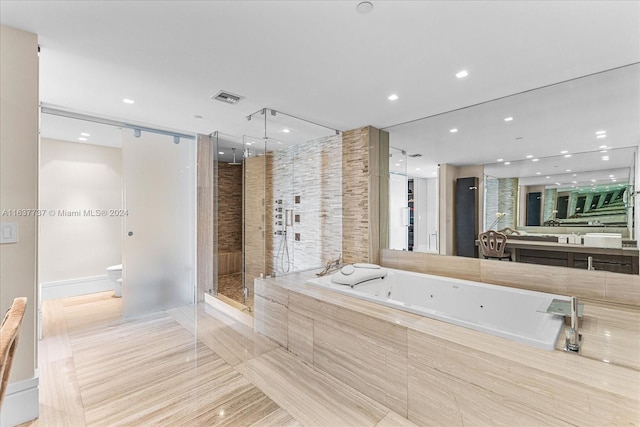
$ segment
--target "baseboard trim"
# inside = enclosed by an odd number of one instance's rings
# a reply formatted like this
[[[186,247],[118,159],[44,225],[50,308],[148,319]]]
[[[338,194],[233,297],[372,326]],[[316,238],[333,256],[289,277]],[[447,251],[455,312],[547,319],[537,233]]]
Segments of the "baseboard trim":
[[[8,384],[7,390],[3,404],[0,410],[0,427],[12,427],[26,422],[38,418],[39,414],[39,377],[37,375],[30,379]]]
[[[231,305],[209,294],[205,293],[204,296],[205,303],[211,306],[225,314],[230,317],[252,328],[253,328],[253,317],[250,315],[243,312],[238,308]]]
[[[113,285],[106,275],[97,276],[41,283],[40,288],[41,301],[63,298],[107,291],[114,290]]]

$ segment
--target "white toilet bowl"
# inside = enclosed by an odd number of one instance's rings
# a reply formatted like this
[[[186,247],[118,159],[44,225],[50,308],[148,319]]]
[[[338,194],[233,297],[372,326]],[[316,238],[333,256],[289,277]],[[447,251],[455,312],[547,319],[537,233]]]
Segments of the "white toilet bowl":
[[[114,297],[122,297],[122,264],[118,265],[114,265],[107,268],[107,276],[113,285],[114,289]]]

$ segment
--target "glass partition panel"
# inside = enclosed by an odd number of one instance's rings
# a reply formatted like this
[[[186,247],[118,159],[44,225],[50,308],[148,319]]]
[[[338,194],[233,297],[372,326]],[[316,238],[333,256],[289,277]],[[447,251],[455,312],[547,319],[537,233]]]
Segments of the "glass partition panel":
[[[267,235],[274,237],[267,245],[267,253],[273,261],[273,268],[267,271],[277,274],[319,267],[329,260],[339,257],[342,251],[342,137],[335,130],[273,110],[268,110],[266,117],[267,148],[270,154],[267,158],[267,223],[273,224],[277,228]],[[276,203],[273,209],[268,209],[271,201]]]
[[[242,298],[236,300],[247,306],[251,311],[253,304],[253,286],[255,278],[265,276],[267,271],[265,246],[267,237],[265,208],[266,194],[266,166],[265,117],[262,109],[256,113],[248,117],[242,143],[243,147],[242,167],[243,179],[242,191],[243,203],[242,217],[243,233]]]
[[[253,279],[262,275],[276,275],[321,266],[330,258],[337,258],[342,253],[342,139],[340,134],[334,130],[270,109],[262,109],[248,117],[244,139],[244,221],[244,285],[250,301],[253,290]]]
[[[407,167],[407,156],[405,151],[393,147],[389,147],[389,169],[390,173],[389,186],[389,248],[399,250],[408,250],[409,238],[409,234],[413,232],[413,224],[410,225],[410,216],[414,213],[409,209],[413,209],[413,195],[409,193],[408,180],[406,173]]]
[[[390,144],[389,153],[389,174],[390,178],[389,187],[389,249],[423,252],[438,252],[438,208],[439,204],[438,193],[438,165],[415,147],[409,152],[403,147],[412,147],[417,144],[420,138],[407,131],[407,127],[401,125],[385,129],[389,134]]]
[[[125,188],[124,207],[128,214],[125,218],[125,231],[123,265],[123,311],[126,318],[151,312],[193,303],[195,296],[195,227],[196,213],[195,140],[182,138],[176,143],[175,137],[130,129],[123,129],[124,184]]]

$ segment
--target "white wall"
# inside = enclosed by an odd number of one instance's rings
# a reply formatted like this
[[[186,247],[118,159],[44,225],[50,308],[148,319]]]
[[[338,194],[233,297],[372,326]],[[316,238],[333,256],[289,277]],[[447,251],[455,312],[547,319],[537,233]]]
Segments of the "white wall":
[[[41,143],[40,184],[40,207],[48,212],[54,211],[55,215],[45,215],[40,219],[39,250],[39,282],[43,284],[105,275],[107,266],[121,263],[122,251],[122,216],[88,216],[85,211],[122,209],[122,156],[120,148],[115,148],[42,138]],[[59,210],[80,212],[80,216],[61,216]]]
[[[11,304],[14,298],[24,296],[29,299],[9,383],[7,394],[2,410],[0,425],[16,424],[36,417],[38,413],[38,396],[36,368],[37,363],[36,350],[36,271],[37,217],[33,215],[13,215],[12,209],[37,209],[38,149],[38,72],[37,35],[4,26],[0,27],[0,211],[8,210],[0,221],[16,223],[18,227],[18,243],[0,244],[0,313],[4,313]]]

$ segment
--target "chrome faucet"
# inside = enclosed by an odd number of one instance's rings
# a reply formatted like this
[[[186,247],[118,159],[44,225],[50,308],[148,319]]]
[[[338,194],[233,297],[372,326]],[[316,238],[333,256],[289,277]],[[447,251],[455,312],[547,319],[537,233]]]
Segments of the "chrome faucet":
[[[339,269],[344,265],[342,262],[342,258],[341,253],[336,260],[329,260],[326,264],[324,270],[318,273],[316,273],[316,276],[320,277],[338,270]]]
[[[571,328],[566,331],[566,340],[564,350],[578,353],[580,349],[581,340],[581,336],[578,330],[578,301],[577,297],[571,297],[570,303],[571,321]]]

